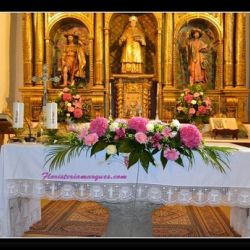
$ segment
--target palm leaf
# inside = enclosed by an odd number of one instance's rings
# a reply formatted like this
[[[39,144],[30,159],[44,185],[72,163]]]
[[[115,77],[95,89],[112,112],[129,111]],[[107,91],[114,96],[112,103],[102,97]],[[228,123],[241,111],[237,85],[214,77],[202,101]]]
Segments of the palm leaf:
[[[53,146],[49,148],[47,153],[45,157],[45,165],[49,163],[49,169],[50,171],[55,170],[60,167],[64,165],[65,165],[66,161],[68,164],[72,158],[79,157],[81,153],[84,148],[82,145],[60,145],[56,146]]]

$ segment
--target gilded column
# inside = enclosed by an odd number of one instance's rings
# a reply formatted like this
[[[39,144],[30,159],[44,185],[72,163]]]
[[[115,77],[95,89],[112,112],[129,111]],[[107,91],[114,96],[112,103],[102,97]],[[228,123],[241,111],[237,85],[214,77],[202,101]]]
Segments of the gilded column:
[[[33,70],[33,64],[32,60],[33,56],[33,38],[32,19],[32,13],[24,13],[23,16],[23,44],[25,44],[23,52],[24,74],[24,85],[28,85],[32,82]]]
[[[105,85],[106,93],[110,93],[110,88],[109,90],[110,85],[109,83],[110,79],[109,64],[109,28],[105,27],[104,31],[105,37]],[[108,98],[106,98],[106,110],[110,110]],[[118,113],[118,117],[120,115],[119,111]],[[108,113],[107,111],[107,113],[106,116]]]
[[[173,36],[173,14],[171,13],[166,13],[165,16],[165,33],[164,56],[164,79],[163,81],[165,85],[164,88],[172,87],[173,81]]]
[[[234,46],[234,13],[225,13],[225,19],[224,17],[225,23],[224,43],[224,86],[227,87],[232,87],[233,85],[233,70]]]
[[[95,16],[95,75],[96,73],[95,81],[95,85],[102,85],[103,83],[103,13],[96,13]]]
[[[236,13],[236,35],[235,54],[236,52],[235,59],[235,70],[236,86],[241,87],[245,87],[246,83],[246,33],[245,31],[246,27],[246,14],[244,13]]]
[[[116,82],[117,96],[117,100],[116,104],[117,108],[117,116],[118,118],[122,118],[124,117],[123,114],[123,107],[124,109],[123,104],[123,84],[122,79],[119,79],[117,83]]]
[[[34,21],[35,39],[35,75],[39,77],[42,76],[42,67],[44,59],[44,14],[42,13],[34,13]],[[40,81],[38,84],[42,84]]]

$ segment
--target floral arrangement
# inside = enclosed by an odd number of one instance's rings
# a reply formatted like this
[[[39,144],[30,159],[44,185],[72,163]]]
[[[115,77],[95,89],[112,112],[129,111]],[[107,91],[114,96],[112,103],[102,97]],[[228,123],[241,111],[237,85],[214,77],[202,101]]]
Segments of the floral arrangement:
[[[62,92],[60,92],[58,97],[55,101],[58,105],[58,122],[72,122],[76,123],[81,122],[85,122],[89,121],[89,117],[88,112],[89,114],[90,107],[77,92],[77,89],[73,86],[69,86],[71,87],[67,87],[63,88]]]
[[[204,88],[200,85],[198,84],[194,84],[188,88],[184,89],[177,101],[176,110],[177,114],[176,116],[180,121],[184,122],[193,123],[191,122],[198,123],[208,123],[212,111],[211,102],[209,98],[205,96]]]
[[[233,149],[226,147],[206,146],[202,140],[201,134],[195,125],[191,124],[187,124],[181,125],[178,120],[174,120],[169,124],[164,123],[159,120],[150,120],[140,117],[134,117],[128,120],[121,119],[109,120],[103,117],[99,117],[90,122],[85,124],[80,128],[73,124],[70,125],[68,134],[64,137],[52,136],[49,144],[61,144],[49,147],[46,163],[50,163],[50,170],[64,165],[66,158],[68,162],[73,157],[79,156],[83,148],[90,150],[91,157],[98,152],[104,150],[106,151],[106,160],[112,156],[119,155],[124,157],[124,164],[129,168],[139,161],[147,173],[150,164],[155,165],[154,155],[159,152],[160,154],[160,161],[164,169],[169,161],[174,161],[184,168],[183,157],[188,157],[191,167],[194,161],[194,151],[198,152],[206,163],[210,163],[221,172],[225,172],[224,166],[228,167],[227,161],[227,157]]]

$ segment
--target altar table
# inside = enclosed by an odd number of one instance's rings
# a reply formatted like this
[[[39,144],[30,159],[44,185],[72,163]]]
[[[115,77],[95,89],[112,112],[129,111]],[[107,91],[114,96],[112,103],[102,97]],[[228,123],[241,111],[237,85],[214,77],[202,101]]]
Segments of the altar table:
[[[41,144],[31,143],[22,144],[18,143],[2,145],[0,157],[0,236],[5,237],[21,236],[33,224],[41,219],[41,212],[40,199],[43,198],[56,200],[61,199],[66,200],[73,199],[81,201],[93,200],[101,203],[109,209],[110,215],[107,231],[104,236],[116,237],[135,236],[151,236],[151,213],[153,209],[163,204],[170,205],[178,204],[183,205],[208,206],[219,206],[223,205],[231,207],[230,225],[244,237],[250,237],[250,218],[249,214],[250,202],[250,149],[245,147],[227,143],[215,143],[219,146],[227,146],[239,148],[229,157],[230,169],[226,169],[226,174],[220,172],[210,165],[205,165],[199,155],[195,154],[195,165],[190,169],[188,159],[184,158],[184,168],[173,162],[169,161],[164,171],[156,154],[156,166],[150,166],[148,173],[137,163],[129,169],[125,166],[123,156],[112,157],[105,162],[105,151],[91,157],[83,150],[79,158],[75,158],[60,168],[50,172],[48,166],[45,166],[45,156],[48,148]]]

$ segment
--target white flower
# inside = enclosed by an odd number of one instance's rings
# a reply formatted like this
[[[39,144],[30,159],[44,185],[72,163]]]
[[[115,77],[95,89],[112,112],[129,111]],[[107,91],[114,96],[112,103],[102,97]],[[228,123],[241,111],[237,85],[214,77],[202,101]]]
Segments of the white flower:
[[[172,127],[176,127],[178,130],[180,126],[180,123],[177,119],[173,119],[170,125]]]
[[[182,93],[181,96],[184,96],[184,93]]]
[[[109,127],[110,131],[115,132],[115,130],[119,128],[119,123],[118,122],[114,122],[110,124]]]
[[[70,103],[68,103],[67,106],[70,107],[73,105]]]
[[[196,100],[192,100],[191,103],[192,105],[193,103],[193,105],[197,103],[197,101]]]
[[[149,122],[149,123],[146,124],[146,127],[147,131],[152,132],[154,131],[154,124]]]
[[[205,93],[201,92],[200,91],[200,95],[203,95]]]
[[[67,113],[66,116],[69,117],[70,117],[70,113]]]
[[[106,151],[108,155],[112,155],[117,153],[117,149],[115,145],[109,145],[106,147]]]
[[[172,131],[170,135],[171,138],[175,137],[177,134],[177,132],[176,131]]]
[[[78,94],[74,97],[77,99],[81,98],[80,97],[80,95]]]

